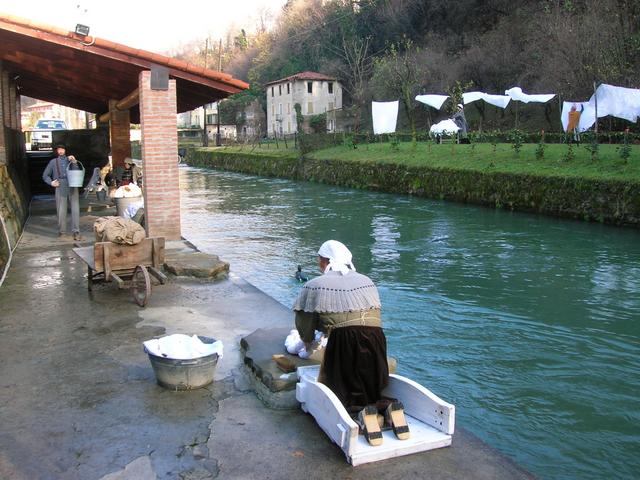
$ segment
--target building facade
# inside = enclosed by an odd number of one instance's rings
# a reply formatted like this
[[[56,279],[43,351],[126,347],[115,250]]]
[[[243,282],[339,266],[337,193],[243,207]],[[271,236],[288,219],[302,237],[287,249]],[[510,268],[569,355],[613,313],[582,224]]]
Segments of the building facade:
[[[336,78],[314,72],[307,71],[274,81],[266,84],[267,114],[267,122],[268,136],[291,134],[297,132],[297,127],[295,105],[299,104],[301,108],[303,130],[309,131],[309,119],[315,115],[326,114],[326,131],[331,132],[337,131],[336,118],[336,112],[342,109],[342,88]]]

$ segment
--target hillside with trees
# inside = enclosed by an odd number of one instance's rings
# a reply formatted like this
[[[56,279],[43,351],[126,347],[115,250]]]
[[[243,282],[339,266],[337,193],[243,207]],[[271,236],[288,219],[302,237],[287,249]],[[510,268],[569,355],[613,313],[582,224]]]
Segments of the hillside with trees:
[[[251,82],[252,88],[229,103],[228,112],[255,98],[264,98],[263,84],[305,70],[335,75],[341,82],[345,91],[345,101],[354,129],[367,128],[371,119],[367,113],[371,100],[401,100],[401,127],[408,131],[430,123],[434,114],[411,99],[418,93],[447,93],[456,99],[463,91],[477,90],[501,94],[509,87],[518,86],[531,93],[557,93],[560,100],[586,100],[592,95],[595,82],[640,88],[640,0],[526,0],[518,2],[503,0],[329,0],[291,0],[273,17],[271,28],[267,28],[263,11],[254,32],[229,32],[221,51],[218,45],[191,50],[189,60],[215,67],[220,58],[224,70]],[[558,129],[558,101],[522,112],[524,124],[532,128]],[[509,113],[475,102],[471,114],[488,128],[513,126]]]

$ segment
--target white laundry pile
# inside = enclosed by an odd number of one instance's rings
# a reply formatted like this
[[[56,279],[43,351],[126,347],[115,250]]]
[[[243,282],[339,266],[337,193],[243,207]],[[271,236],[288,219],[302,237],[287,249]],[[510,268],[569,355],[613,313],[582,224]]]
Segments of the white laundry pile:
[[[457,133],[460,129],[455,123],[452,119],[447,119],[439,122],[431,126],[430,133],[440,135],[444,135]]]
[[[293,355],[297,355],[301,358],[307,358],[314,352],[307,352],[304,343],[301,339],[297,329],[292,329],[286,338],[284,344],[287,352]],[[316,331],[315,336],[314,344],[318,344],[316,349],[325,348],[327,343],[327,339],[322,332]]]
[[[514,87],[505,91],[505,95],[509,96],[514,100],[519,101],[525,103],[530,103],[534,102],[541,103],[545,103],[555,97],[555,94],[525,94],[520,87]]]
[[[443,104],[449,96],[448,95],[427,94],[423,95],[417,95],[414,100],[430,106],[439,110],[440,110]]]
[[[511,97],[507,95],[500,95],[488,94],[484,92],[477,92],[472,92],[463,93],[463,102],[466,106],[466,104],[471,103],[475,101],[482,100],[490,104],[500,108],[505,109],[508,105],[511,99]]]
[[[144,202],[145,201],[141,200],[140,201],[129,204],[123,213],[123,217],[126,218],[132,218],[135,216],[139,209],[144,207]]]
[[[197,335],[190,336],[182,334],[175,334],[156,339],[152,339],[144,342],[143,344],[147,352],[161,357],[178,360],[187,360],[200,358],[217,353],[220,359],[223,357],[223,345],[221,341],[216,341],[210,344],[202,342]]]
[[[636,89],[614,86],[606,84],[601,84],[588,102],[595,109],[595,101],[597,97],[597,114],[599,118],[604,117],[609,115],[635,122],[640,116],[640,89]]]
[[[119,187],[115,192],[114,198],[123,198],[138,197],[142,196],[142,190],[137,185],[133,184],[130,184]]]
[[[372,113],[374,134],[394,133],[396,130],[397,119],[398,113],[399,101],[393,101],[391,102],[372,102]]]
[[[595,108],[588,102],[570,102],[564,101],[561,116],[561,121],[564,131],[567,131],[569,119],[569,113],[573,105],[575,105],[578,112],[583,108],[578,125],[578,131],[583,132],[589,129],[595,122]]]

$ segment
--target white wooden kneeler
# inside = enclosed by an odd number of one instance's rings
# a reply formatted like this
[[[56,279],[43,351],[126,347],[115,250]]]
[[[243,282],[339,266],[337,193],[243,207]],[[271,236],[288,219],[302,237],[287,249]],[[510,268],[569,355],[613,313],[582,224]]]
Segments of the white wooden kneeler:
[[[378,446],[371,446],[362,435],[358,435],[358,426],[329,387],[317,382],[319,366],[298,367],[297,372],[299,381],[296,386],[296,398],[301,404],[302,410],[311,414],[322,429],[344,452],[348,462],[354,466],[448,446],[451,445],[455,422],[455,406],[445,402],[421,385],[403,376],[390,374],[389,385],[383,392],[384,396],[398,399],[403,403],[405,415],[412,436],[405,440],[398,440],[392,430],[383,431],[383,444]]]

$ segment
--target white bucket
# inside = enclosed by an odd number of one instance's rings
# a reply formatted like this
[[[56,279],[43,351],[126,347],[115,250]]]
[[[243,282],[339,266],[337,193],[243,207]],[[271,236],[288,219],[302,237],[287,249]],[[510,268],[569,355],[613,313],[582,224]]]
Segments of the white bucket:
[[[84,167],[80,161],[75,162],[81,166],[81,170],[71,170],[71,161],[67,167],[67,178],[69,187],[83,187],[83,183],[84,179],[85,171]]]

